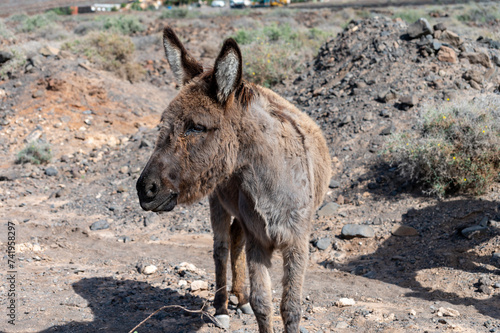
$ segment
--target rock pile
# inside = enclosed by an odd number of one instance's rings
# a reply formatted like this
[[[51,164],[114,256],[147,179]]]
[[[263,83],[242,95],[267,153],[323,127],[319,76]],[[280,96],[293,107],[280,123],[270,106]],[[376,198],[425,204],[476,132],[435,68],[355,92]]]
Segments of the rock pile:
[[[284,94],[315,119],[324,131],[334,156],[340,161],[348,159],[344,170],[337,170],[355,182],[347,169],[353,169],[365,163],[381,151],[384,137],[397,130],[410,128],[415,120],[415,112],[406,112],[423,103],[433,101],[450,102],[460,96],[489,92],[498,92],[500,84],[498,43],[484,38],[473,41],[464,39],[448,29],[442,23],[432,26],[423,18],[408,26],[403,20],[380,17],[375,17],[364,20],[352,21],[339,35],[322,46],[316,58],[307,65],[307,69],[294,80],[292,88]],[[341,182],[341,187],[346,186],[344,178]]]

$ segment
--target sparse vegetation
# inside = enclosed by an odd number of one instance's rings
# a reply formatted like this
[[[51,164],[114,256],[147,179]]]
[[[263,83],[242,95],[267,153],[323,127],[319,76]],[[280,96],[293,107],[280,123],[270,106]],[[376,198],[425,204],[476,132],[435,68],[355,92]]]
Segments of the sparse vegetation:
[[[489,4],[488,6],[479,4],[470,4],[464,12],[458,15],[457,14],[457,19],[465,23],[480,24],[489,24],[495,22],[500,22],[500,6],[496,4]]]
[[[9,39],[13,38],[14,35],[13,35],[12,31],[9,30],[2,19],[0,19],[0,37],[3,39]]]
[[[477,97],[470,101],[447,102],[443,105],[425,107],[420,116],[421,120],[414,131],[393,135],[386,144],[385,156],[393,165],[397,165],[403,176],[425,185],[428,193],[435,194],[439,196],[459,191],[475,194],[481,194],[494,182],[499,180],[500,164],[500,97],[492,95]]]
[[[274,85],[288,78],[300,70],[305,60],[312,57],[316,53],[319,46],[325,42],[330,34],[317,28],[309,29],[297,29],[293,28],[288,24],[280,24],[273,23],[258,29],[240,29],[232,36],[241,46],[243,55],[245,76],[251,81],[269,87]]]
[[[9,61],[0,66],[0,79],[4,80],[9,78],[15,73],[21,69],[26,63],[26,57],[24,53],[16,49],[11,49],[13,50],[10,50],[13,56]]]
[[[394,13],[393,18],[400,18],[409,24],[413,23],[419,19],[420,18],[424,18],[429,19],[430,17],[426,11],[417,9],[402,9],[398,10]]]
[[[172,9],[164,9],[161,13],[159,17],[160,19],[177,18],[177,19],[182,18],[192,18],[196,17],[200,15],[200,12],[195,10],[190,10],[186,8],[174,8]]]
[[[19,23],[22,22],[28,18],[28,15],[27,15],[23,13],[17,13],[19,14],[14,14],[7,19],[8,21],[15,22]]]
[[[116,73],[120,77],[125,78],[133,82],[141,79],[145,73],[144,69],[138,64],[133,62],[133,55],[135,48],[133,43],[130,37],[108,32],[93,32],[84,38],[76,40],[72,42],[64,44],[63,48],[71,51],[76,54],[84,55],[93,63],[102,69]]]
[[[51,148],[49,144],[36,141],[34,141],[29,143],[17,154],[17,158],[16,163],[21,164],[27,163],[36,164],[44,164],[49,162],[52,157],[52,153]]]
[[[54,24],[54,22],[57,18],[57,14],[53,12],[47,12],[47,13],[30,16],[24,15],[19,17],[20,23],[20,31],[25,32],[32,32],[49,26]]]
[[[56,14],[56,15],[60,15],[62,16],[67,15],[71,15],[72,13],[72,11],[70,7],[57,7],[59,8],[55,8],[48,11],[51,12],[52,12]]]
[[[107,16],[104,20],[103,28],[110,31],[126,35],[132,34],[143,31],[145,28],[144,26],[136,16],[130,15],[121,15],[117,16]]]

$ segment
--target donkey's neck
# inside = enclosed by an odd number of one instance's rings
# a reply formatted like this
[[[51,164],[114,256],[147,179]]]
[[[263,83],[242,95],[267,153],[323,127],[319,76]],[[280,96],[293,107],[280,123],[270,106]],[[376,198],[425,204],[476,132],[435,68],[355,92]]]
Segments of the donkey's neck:
[[[279,189],[293,191],[297,185],[301,187],[306,187],[305,192],[309,193],[312,180],[310,160],[306,146],[306,139],[301,127],[303,114],[283,98],[269,90],[261,87],[256,87],[256,93],[247,109],[243,111],[241,119],[241,129],[239,133],[239,150],[238,163],[240,170],[244,170],[242,175],[247,182],[251,182],[256,186],[272,189],[276,192]]]

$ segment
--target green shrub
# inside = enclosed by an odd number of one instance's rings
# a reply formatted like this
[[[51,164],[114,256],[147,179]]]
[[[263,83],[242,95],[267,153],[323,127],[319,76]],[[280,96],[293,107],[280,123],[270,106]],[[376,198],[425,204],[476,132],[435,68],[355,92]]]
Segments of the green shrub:
[[[263,28],[262,31],[265,37],[270,41],[274,42],[280,40],[289,43],[294,41],[297,39],[298,35],[295,29],[292,29],[290,25],[286,24],[278,25],[274,23]]]
[[[20,23],[21,23],[20,31],[25,32],[32,32],[46,27],[52,25],[57,18],[57,14],[53,12],[47,12],[47,13],[30,16],[25,16],[21,19]]]
[[[176,19],[189,18],[194,18],[200,16],[200,12],[195,10],[190,10],[186,8],[174,8],[170,9],[164,9],[161,13],[159,17],[161,19],[178,18]]]
[[[119,33],[127,35],[139,32],[144,31],[145,27],[139,20],[137,17],[130,15],[122,15],[118,16],[108,16],[104,19],[104,23],[103,25],[104,29],[109,30],[113,32]]]
[[[21,164],[29,163],[34,164],[43,164],[47,163],[51,160],[52,156],[51,148],[49,144],[43,143],[37,141],[33,141],[28,144],[17,154],[17,158],[16,163]]]
[[[246,29],[241,29],[237,31],[236,34],[232,36],[236,41],[238,44],[243,45],[249,44],[255,40],[256,38],[255,34],[253,32]]]
[[[141,7],[139,2],[133,2],[130,7],[131,10],[139,11],[143,11],[142,7]]]
[[[64,16],[73,14],[72,13],[72,9],[69,7],[59,7],[50,10],[47,12],[52,12],[57,15]]]
[[[424,185],[428,193],[440,196],[456,192],[479,194],[483,193],[491,183],[500,180],[500,96],[488,95],[475,98],[471,101],[446,102],[442,105],[428,106],[422,110],[418,124],[414,130],[397,134],[391,136],[386,144],[385,157],[391,164],[396,165],[404,177]]]
[[[130,37],[108,32],[92,32],[82,39],[76,40],[70,43],[65,43],[62,48],[77,54],[86,56],[90,62],[96,64],[99,68],[116,73],[119,77],[127,79],[133,82],[141,79],[146,71],[140,69],[140,65],[133,63],[133,55],[135,48],[133,43]]]

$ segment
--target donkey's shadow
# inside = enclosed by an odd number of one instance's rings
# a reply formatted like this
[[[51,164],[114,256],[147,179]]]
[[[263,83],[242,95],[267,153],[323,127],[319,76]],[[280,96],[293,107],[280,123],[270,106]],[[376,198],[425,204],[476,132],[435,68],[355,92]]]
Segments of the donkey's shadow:
[[[190,294],[182,295],[175,290],[169,288],[163,289],[152,287],[150,283],[130,280],[118,280],[108,277],[100,277],[98,278],[84,278],[72,285],[75,292],[87,300],[88,306],[92,311],[94,321],[88,322],[71,322],[64,325],[54,326],[39,333],[66,332],[76,333],[99,332],[128,332],[156,310],[166,305],[179,305],[191,310],[200,310],[207,300]],[[159,312],[137,329],[139,333],[154,332],[194,332],[200,329],[205,323],[200,314],[189,313],[178,308],[171,308]]]
[[[411,289],[406,297],[416,297],[432,301],[445,301],[456,305],[474,306],[480,313],[500,320],[500,294],[494,290],[489,297],[478,289],[478,278],[486,274],[495,282],[500,282],[500,261],[488,253],[481,252],[481,246],[498,240],[500,229],[491,225],[481,233],[469,239],[463,236],[461,232],[464,228],[476,225],[486,216],[498,220],[498,202],[472,199],[441,202],[436,205],[421,209],[413,209],[403,216],[401,224],[415,228],[420,232],[418,236],[405,237],[391,236],[382,243],[374,253],[353,259],[337,268],[356,274]],[[455,271],[474,273],[473,280],[470,273],[466,278],[462,275],[459,280],[454,280]],[[453,289],[461,289],[460,294],[445,291],[450,283],[456,284]]]

